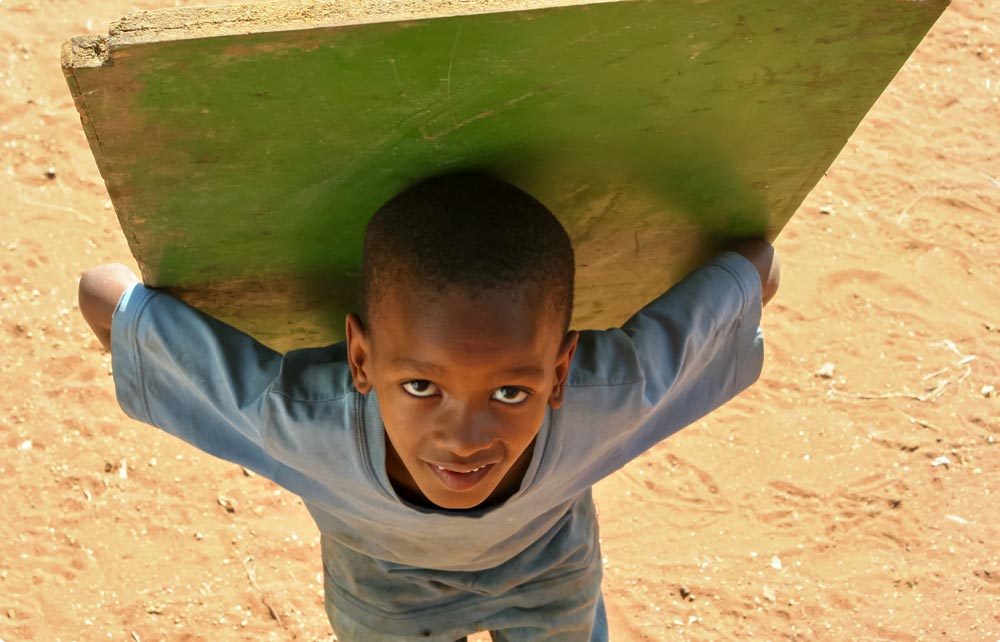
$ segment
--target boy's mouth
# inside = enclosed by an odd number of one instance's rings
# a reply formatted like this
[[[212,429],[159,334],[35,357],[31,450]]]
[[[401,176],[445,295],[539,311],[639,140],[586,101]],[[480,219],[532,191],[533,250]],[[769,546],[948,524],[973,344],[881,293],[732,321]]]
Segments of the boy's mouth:
[[[453,470],[433,464],[427,463],[428,466],[443,483],[450,489],[456,491],[463,491],[471,489],[481,481],[491,470],[496,464],[488,464],[480,466],[476,468],[463,471]]]

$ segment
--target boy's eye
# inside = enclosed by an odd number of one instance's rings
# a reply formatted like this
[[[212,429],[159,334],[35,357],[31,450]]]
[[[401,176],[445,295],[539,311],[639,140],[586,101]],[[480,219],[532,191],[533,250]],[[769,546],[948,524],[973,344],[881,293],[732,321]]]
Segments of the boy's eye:
[[[527,391],[514,386],[503,386],[495,391],[492,396],[493,399],[506,404],[513,405],[521,403],[527,399],[529,395]]]
[[[428,380],[411,380],[402,384],[403,389],[412,396],[421,398],[433,396],[438,393],[436,386]]]

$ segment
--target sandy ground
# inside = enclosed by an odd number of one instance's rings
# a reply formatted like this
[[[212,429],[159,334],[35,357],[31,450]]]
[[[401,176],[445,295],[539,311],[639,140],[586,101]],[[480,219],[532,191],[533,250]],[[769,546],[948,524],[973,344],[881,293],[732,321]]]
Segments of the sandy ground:
[[[783,289],[764,317],[770,351],[762,380],[740,399],[649,453],[598,487],[611,626],[615,640],[1000,640],[1000,400],[987,386],[1000,389],[1000,104],[1000,8],[994,0],[955,0],[776,243],[785,265]],[[82,323],[74,304],[78,274],[88,266],[129,257],[58,65],[59,44],[74,34],[99,31],[136,5],[119,0],[0,0],[0,561],[0,638],[6,641],[331,640],[322,606],[317,531],[297,498],[122,416],[114,400],[108,359]],[[833,363],[829,378],[815,373]]]

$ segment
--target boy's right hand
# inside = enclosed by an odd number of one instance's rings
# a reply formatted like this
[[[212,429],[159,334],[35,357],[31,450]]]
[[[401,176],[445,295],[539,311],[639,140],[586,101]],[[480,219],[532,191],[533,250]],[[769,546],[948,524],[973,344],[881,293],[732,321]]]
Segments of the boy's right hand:
[[[112,317],[121,296],[130,285],[139,282],[139,278],[126,265],[116,264],[104,264],[86,271],[81,278],[79,286],[79,308],[84,318],[104,347],[110,350]]]
[[[730,249],[748,259],[756,268],[762,284],[762,303],[766,305],[775,295],[780,283],[780,262],[773,246],[766,241],[759,239],[754,239],[737,242]]]

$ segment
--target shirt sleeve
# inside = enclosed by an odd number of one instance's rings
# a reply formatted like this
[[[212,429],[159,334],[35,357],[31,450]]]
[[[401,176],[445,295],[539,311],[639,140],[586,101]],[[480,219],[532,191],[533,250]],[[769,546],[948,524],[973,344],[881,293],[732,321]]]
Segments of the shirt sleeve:
[[[663,439],[719,407],[757,380],[763,364],[763,338],[759,326],[762,307],[761,281],[751,262],[738,254],[727,251],[696,270],[638,312],[619,329],[582,333],[567,394],[576,387],[579,404],[586,412],[601,419],[588,422],[585,416],[574,417],[574,423],[590,423],[590,436],[599,443],[589,443],[589,449],[606,463],[598,466],[598,477],[609,474]]]
[[[213,455],[242,465],[272,480],[279,464],[266,449],[265,423],[262,419],[270,385],[280,371],[282,356],[237,330],[190,307],[169,295],[137,284],[123,294],[112,317],[112,360],[117,399],[127,415],[140,421],[154,425]]]

